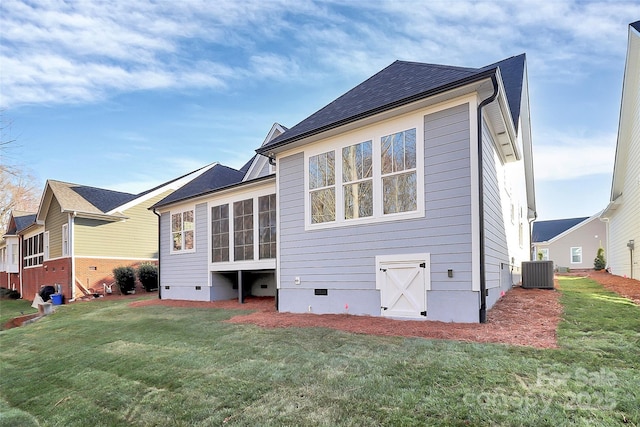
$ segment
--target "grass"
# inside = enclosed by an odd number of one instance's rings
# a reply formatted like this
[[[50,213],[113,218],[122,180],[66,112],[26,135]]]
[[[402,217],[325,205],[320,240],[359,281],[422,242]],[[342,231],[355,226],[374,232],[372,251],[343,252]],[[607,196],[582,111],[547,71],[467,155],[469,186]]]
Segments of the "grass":
[[[60,306],[55,314],[28,326],[0,332],[0,425],[92,426],[327,425],[367,426],[384,425],[525,425],[536,426],[640,424],[640,309],[587,279],[562,278],[561,285],[565,316],[559,330],[560,349],[543,350],[502,345],[359,335],[319,328],[262,329],[254,326],[223,323],[239,312],[227,310],[170,308],[155,306],[131,308],[123,301],[98,300],[91,303]]]
[[[30,314],[34,314],[38,312],[37,310],[31,307],[31,302],[24,300],[0,299],[0,327],[13,318],[18,316]]]

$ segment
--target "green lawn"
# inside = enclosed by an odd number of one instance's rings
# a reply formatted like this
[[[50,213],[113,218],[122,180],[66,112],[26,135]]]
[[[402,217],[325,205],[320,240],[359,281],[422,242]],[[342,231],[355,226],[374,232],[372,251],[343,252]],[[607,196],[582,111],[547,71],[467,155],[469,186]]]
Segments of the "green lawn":
[[[31,307],[31,302],[26,300],[20,300],[4,299],[0,301],[0,327],[13,318],[23,315],[34,314],[38,312],[38,310]]]
[[[560,350],[543,350],[502,345],[358,335],[320,328],[263,329],[253,326],[222,323],[239,311],[211,309],[184,309],[155,306],[131,308],[125,302],[104,300],[58,307],[57,313],[28,326],[0,332],[0,426],[103,426],[320,425],[374,426],[379,425],[519,425],[542,426],[583,425],[640,425],[640,309],[588,279],[562,278],[561,285],[565,316],[559,331]]]

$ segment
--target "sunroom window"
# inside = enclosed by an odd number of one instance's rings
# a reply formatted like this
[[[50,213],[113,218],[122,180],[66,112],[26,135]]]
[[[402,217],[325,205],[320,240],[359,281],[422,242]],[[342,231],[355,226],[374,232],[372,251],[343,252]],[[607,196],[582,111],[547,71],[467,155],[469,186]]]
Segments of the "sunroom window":
[[[389,214],[413,211],[417,210],[417,183],[416,162],[417,158],[416,151],[416,128],[381,137],[381,162],[383,205],[383,214]]]
[[[372,158],[372,141],[368,141],[342,148],[342,178],[343,184],[344,218],[347,219],[369,217],[373,215],[373,181]]]
[[[328,152],[316,155],[309,158],[309,180],[311,215],[311,220],[312,224],[334,221],[336,217],[335,212],[335,151]]]
[[[254,256],[253,248],[254,244],[253,235],[253,198],[233,203],[234,215],[234,260],[253,260]]]
[[[262,196],[258,198],[259,222],[259,259],[265,259],[276,258],[276,197],[275,193],[270,195]]]

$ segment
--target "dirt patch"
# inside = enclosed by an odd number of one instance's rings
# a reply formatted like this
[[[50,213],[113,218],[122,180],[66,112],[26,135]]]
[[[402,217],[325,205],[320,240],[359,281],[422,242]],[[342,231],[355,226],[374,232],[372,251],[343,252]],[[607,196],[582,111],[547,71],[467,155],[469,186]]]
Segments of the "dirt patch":
[[[235,316],[227,321],[231,323],[252,324],[267,328],[294,327],[322,327],[357,333],[388,336],[399,336],[454,340],[472,342],[489,342],[541,348],[557,348],[556,331],[562,312],[562,306],[558,303],[559,292],[553,290],[527,289],[516,287],[500,299],[488,313],[488,322],[484,324],[460,323],[450,323],[435,321],[396,320],[379,317],[338,314],[283,313],[276,312],[273,298],[247,298],[245,304],[241,305],[236,300],[209,302],[201,302],[170,300],[149,300],[132,302],[132,306],[164,305],[173,307],[216,308],[257,310],[253,313]]]
[[[635,304],[640,305],[640,281],[611,274],[605,272],[591,271],[585,275],[601,284],[607,289],[617,293],[633,301]]]
[[[24,315],[16,317],[10,320],[3,325],[1,329],[5,330],[21,326],[29,321],[43,316],[39,313],[33,313],[35,314]]]

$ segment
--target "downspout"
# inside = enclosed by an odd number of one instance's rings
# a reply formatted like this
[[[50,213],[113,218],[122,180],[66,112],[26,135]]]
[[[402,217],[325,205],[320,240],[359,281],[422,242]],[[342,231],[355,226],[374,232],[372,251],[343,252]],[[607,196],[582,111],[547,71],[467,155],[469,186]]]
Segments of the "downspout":
[[[480,246],[479,250],[480,266],[480,298],[479,323],[486,323],[486,293],[485,250],[484,198],[483,169],[483,142],[482,133],[483,127],[482,110],[485,106],[494,101],[497,96],[499,89],[495,71],[491,76],[493,88],[493,94],[488,98],[482,101],[477,108],[477,117],[478,159],[478,175],[479,197],[479,234]]]
[[[67,235],[69,241],[68,245],[69,255],[71,258],[71,297],[70,302],[75,300],[76,275],[75,268],[75,252],[74,248],[75,244],[74,239],[75,218],[78,212],[74,211],[75,212],[69,213],[68,220],[69,224],[68,237]]]
[[[158,298],[162,300],[161,293],[161,257],[160,253],[161,247],[161,216],[154,207],[153,212],[158,218],[158,273],[157,278],[158,294]]]

